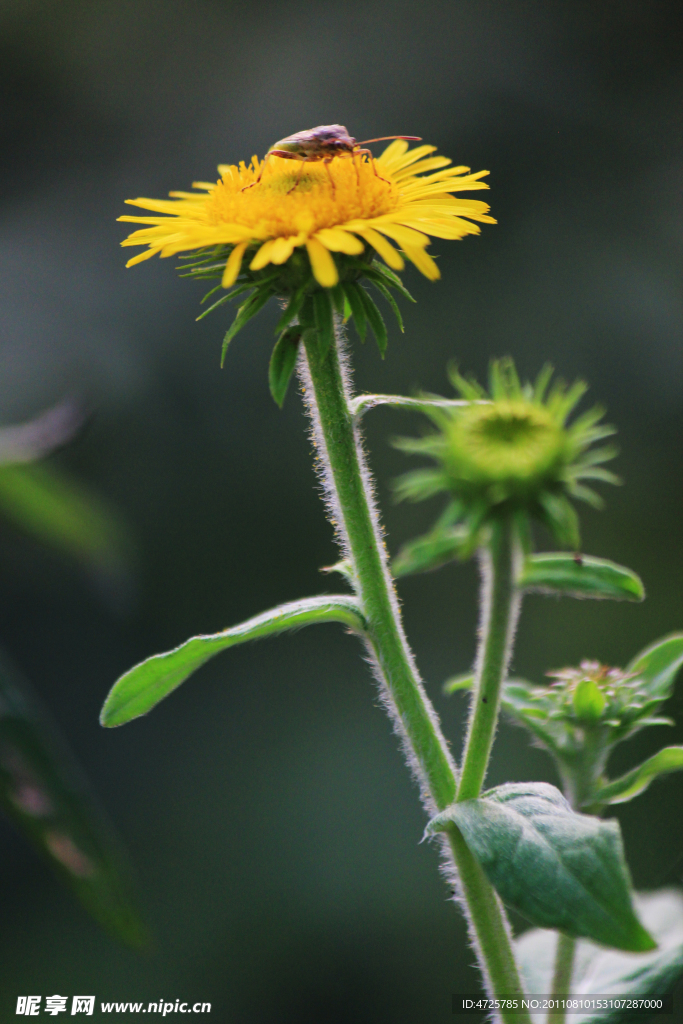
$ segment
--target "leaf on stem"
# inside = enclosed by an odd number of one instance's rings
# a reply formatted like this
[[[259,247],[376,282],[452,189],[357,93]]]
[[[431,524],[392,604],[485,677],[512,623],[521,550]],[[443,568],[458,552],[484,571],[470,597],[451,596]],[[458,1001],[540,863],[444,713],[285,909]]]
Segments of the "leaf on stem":
[[[446,696],[462,690],[468,690],[473,688],[476,681],[475,674],[468,673],[452,677],[443,684],[442,691]]]
[[[93,798],[57,728],[23,679],[0,660],[0,805],[27,838],[49,861],[61,880],[72,890],[91,915],[111,933],[130,945],[139,946],[146,942],[146,933],[133,903],[127,863],[112,830]]]
[[[345,594],[310,598],[282,605],[217,634],[195,636],[171,651],[152,656],[126,672],[114,685],[105,702],[100,717],[101,724],[107,727],[119,726],[146,713],[175,689],[203,664],[219,652],[233,646],[311,624],[323,622],[341,622],[359,634],[364,631],[364,622],[359,603],[354,597]]]
[[[643,681],[643,688],[652,700],[664,701],[670,696],[676,676],[683,663],[683,633],[674,633],[656,642],[634,657],[626,668],[627,672],[638,676]]]
[[[290,379],[295,367],[302,334],[302,329],[297,325],[284,330],[273,349],[269,366],[269,384],[271,393],[277,405],[282,408],[287,391]]]
[[[657,941],[659,947],[652,952],[633,954],[597,946],[586,940],[579,940],[576,947],[571,992],[584,997],[613,995],[623,1000],[660,996],[670,993],[683,973],[683,893],[676,889],[664,889],[646,894],[634,894],[634,901],[638,915]],[[515,950],[527,993],[551,993],[558,932],[542,929],[532,929],[523,933],[515,942]],[[574,1014],[569,1018],[573,1024],[625,1024],[634,1020],[633,1009],[625,1008]],[[545,1024],[545,1012],[534,1016],[539,1023]]]
[[[630,883],[618,822],[575,813],[557,788],[545,783],[511,783],[492,789],[482,797],[453,804],[430,821],[425,832],[430,835],[457,826],[503,901],[535,925],[553,928],[623,950],[639,952],[655,949],[656,943],[636,917],[632,904]]]
[[[440,567],[458,558],[462,553],[466,533],[462,528],[454,527],[449,530],[435,531],[408,543],[404,545],[392,563],[392,572],[395,577],[403,577],[414,573],[429,571]]]
[[[520,589],[584,598],[642,601],[645,595],[642,582],[634,572],[610,561],[590,556],[560,552],[554,553],[533,554],[525,560],[518,582]]]
[[[610,782],[601,788],[595,795],[595,803],[616,804],[626,802],[645,791],[654,780],[662,775],[678,771],[683,769],[683,746],[672,746],[664,748],[641,764],[618,779]]]

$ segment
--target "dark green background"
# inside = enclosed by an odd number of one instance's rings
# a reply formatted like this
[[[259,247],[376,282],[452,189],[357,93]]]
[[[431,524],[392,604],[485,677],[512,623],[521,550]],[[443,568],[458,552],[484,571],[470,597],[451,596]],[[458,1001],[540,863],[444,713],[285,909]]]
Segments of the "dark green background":
[[[418,843],[425,820],[357,644],[331,625],[228,653],[207,667],[148,718],[107,733],[96,720],[109,685],[133,662],[197,633],[216,630],[277,603],[330,588],[317,569],[336,558],[313,476],[300,399],[293,392],[280,413],[267,393],[267,366],[277,310],[268,308],[233,344],[222,373],[218,365],[224,313],[194,324],[201,287],[176,278],[171,260],[123,270],[123,198],[164,195],[305,127],[340,121],[358,138],[393,133],[419,134],[459,163],[492,170],[490,200],[500,224],[459,243],[434,242],[444,278],[432,285],[411,269],[405,276],[419,303],[406,310],[406,335],[392,328],[387,359],[352,342],[360,390],[413,392],[417,387],[445,391],[448,359],[482,375],[491,356],[513,353],[523,374],[534,375],[548,358],[565,378],[585,377],[619,429],[624,489],[610,489],[606,513],[583,512],[585,551],[627,564],[643,576],[649,597],[642,607],[529,598],[519,633],[514,671],[531,677],[586,656],[621,664],[651,640],[683,625],[681,581],[681,112],[680,5],[672,2],[429,0],[421,2],[222,3],[217,0],[5,0],[0,6],[0,403],[3,422],[19,421],[71,392],[83,396],[96,412],[86,433],[51,461],[96,486],[128,521],[138,550],[133,586],[108,588],[3,526],[0,535],[0,639],[57,718],[131,852],[155,945],[142,957],[119,947],[90,922],[16,833],[0,822],[1,1012],[12,1020],[17,994],[94,993],[101,999],[210,999],[218,1022],[448,1022],[451,994],[478,986],[462,921],[437,873],[436,850]],[[470,564],[401,583],[408,632],[447,733],[459,750],[464,701],[440,697],[441,680],[470,666],[474,650],[476,570]],[[619,812],[635,882],[643,889],[677,882],[683,871],[681,778],[675,776]],[[389,483],[408,463],[387,441],[418,426],[414,416],[378,410],[368,418],[369,445],[392,551],[431,522],[438,506],[394,507]],[[554,779],[549,763],[518,731],[502,726],[488,781]],[[652,730],[614,758],[624,768],[676,734]],[[682,717],[681,685],[670,711]]]

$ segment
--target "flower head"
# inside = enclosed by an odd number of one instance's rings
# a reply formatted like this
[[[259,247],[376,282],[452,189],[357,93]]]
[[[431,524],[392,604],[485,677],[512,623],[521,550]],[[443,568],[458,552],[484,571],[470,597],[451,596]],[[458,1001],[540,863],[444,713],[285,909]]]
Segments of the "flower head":
[[[512,514],[542,521],[560,542],[579,549],[578,520],[569,498],[581,499],[599,507],[602,499],[582,481],[589,479],[618,483],[617,477],[599,465],[615,456],[612,447],[592,448],[595,442],[614,433],[614,428],[600,423],[604,410],[596,406],[569,424],[568,419],[587,387],[580,381],[568,389],[559,381],[548,391],[552,369],[546,366],[534,385],[520,383],[511,359],[494,362],[491,367],[490,396],[477,384],[453,372],[451,381],[466,401],[454,407],[424,407],[439,430],[421,439],[402,439],[396,444],[406,451],[431,456],[437,467],[407,474],[398,481],[398,495],[417,500],[442,491],[452,495],[452,501],[440,526],[461,542],[464,555],[477,545],[482,526],[493,517]]]
[[[124,246],[147,246],[127,262],[129,267],[158,253],[162,257],[181,255],[187,275],[201,279],[220,278],[220,283],[205,296],[227,289],[202,316],[238,295],[247,294],[223,345],[273,296],[290,300],[279,326],[281,350],[277,366],[293,367],[292,352],[302,336],[290,328],[296,317],[302,329],[315,329],[325,346],[330,343],[335,312],[345,320],[353,319],[362,340],[369,325],[383,354],[388,339],[382,316],[360,279],[366,279],[388,301],[403,329],[392,289],[411,299],[395,272],[403,270],[406,258],[432,281],[440,276],[436,262],[425,250],[431,238],[458,239],[481,230],[476,222],[495,223],[485,202],[457,197],[454,193],[489,188],[482,180],[488,171],[471,174],[468,167],[452,167],[449,158],[432,155],[436,147],[424,145],[409,150],[407,141],[397,138],[376,161],[358,147],[324,159],[302,155],[295,135],[273,147],[262,162],[254,155],[250,164],[220,165],[218,182],[194,182],[195,192],[172,192],[167,200],[139,199],[126,201],[151,213],[144,216],[122,216],[120,220],[142,225],[123,241]],[[271,371],[271,387],[278,402],[283,398],[282,380],[274,385]],[[292,158],[278,156],[293,149]],[[313,137],[320,129],[300,135]]]
[[[226,289],[235,283],[245,258],[251,271],[286,264],[296,249],[306,249],[314,278],[321,287],[332,288],[340,281],[340,269],[332,254],[359,256],[370,246],[395,272],[404,269],[404,259],[393,243],[431,280],[440,277],[435,261],[424,251],[432,236],[454,240],[481,231],[474,221],[493,223],[487,203],[454,197],[455,192],[489,188],[481,179],[489,172],[469,173],[469,167],[451,167],[449,158],[431,155],[436,147],[425,145],[409,150],[405,140],[395,140],[376,161],[364,156],[334,156],[328,163],[320,160],[297,161],[270,155],[264,165],[255,155],[249,165],[219,165],[220,179],[214,183],[195,182],[196,193],[172,192],[169,200],[137,199],[126,202],[152,212],[154,216],[122,216],[120,220],[148,225],[133,232],[122,245],[149,247],[128,262],[128,267],[158,253],[163,257],[209,248],[229,247],[221,282]]]

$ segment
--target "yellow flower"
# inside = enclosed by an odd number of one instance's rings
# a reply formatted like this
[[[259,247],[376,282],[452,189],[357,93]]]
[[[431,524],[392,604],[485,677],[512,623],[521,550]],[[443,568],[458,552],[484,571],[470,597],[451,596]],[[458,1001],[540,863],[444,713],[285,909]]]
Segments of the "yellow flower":
[[[118,219],[146,225],[122,241],[124,246],[147,245],[147,249],[127,262],[128,267],[158,253],[163,257],[211,247],[231,247],[222,276],[222,286],[229,289],[238,278],[246,252],[251,272],[286,263],[297,248],[306,247],[314,277],[322,288],[332,288],[339,283],[339,269],[331,253],[356,257],[369,245],[393,271],[403,270],[404,256],[432,281],[440,276],[436,263],[426,250],[430,237],[457,239],[481,231],[475,222],[495,223],[485,202],[455,197],[452,193],[489,188],[481,179],[489,172],[469,173],[469,167],[451,167],[449,158],[434,155],[434,146],[423,145],[410,150],[405,140],[395,140],[374,162],[363,155],[335,156],[329,163],[307,161],[303,169],[300,164],[271,154],[263,164],[255,155],[249,165],[219,165],[220,178],[217,183],[194,182],[195,192],[172,192],[169,200],[137,199],[126,202],[152,212],[155,216],[124,216]]]

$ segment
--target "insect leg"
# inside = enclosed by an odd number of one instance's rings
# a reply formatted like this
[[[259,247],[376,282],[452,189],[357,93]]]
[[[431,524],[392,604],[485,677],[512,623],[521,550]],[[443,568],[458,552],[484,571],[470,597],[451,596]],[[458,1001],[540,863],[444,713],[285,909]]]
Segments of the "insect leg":
[[[288,195],[296,189],[300,182],[304,169],[306,161],[305,159],[301,159],[299,171],[295,181],[291,188],[285,193]]]
[[[261,164],[260,170],[258,176],[255,181],[248,185],[243,187],[240,192],[247,190],[259,184],[262,178],[266,162],[268,158],[269,154],[266,154]]]
[[[370,160],[375,176],[386,183],[391,185],[391,183],[388,179],[384,178],[377,172],[374,157],[372,153],[369,149],[364,148],[360,148],[353,151],[359,155],[364,154],[369,156]]]
[[[329,178],[332,189],[333,197],[335,196],[336,192],[336,188],[331,172],[329,165],[333,157],[326,157],[323,161],[326,170]]]

